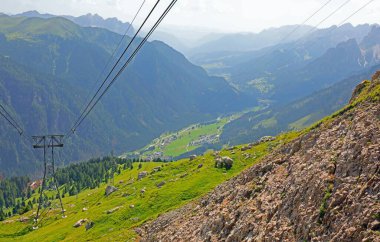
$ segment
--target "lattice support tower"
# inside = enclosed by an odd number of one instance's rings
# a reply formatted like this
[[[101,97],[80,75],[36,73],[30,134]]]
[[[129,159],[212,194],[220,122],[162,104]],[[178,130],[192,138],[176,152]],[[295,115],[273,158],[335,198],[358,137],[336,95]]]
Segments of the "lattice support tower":
[[[54,185],[54,188],[57,192],[61,208],[62,218],[65,218],[65,212],[62,201],[61,195],[59,189],[58,184],[55,173],[55,165],[54,152],[54,148],[63,148],[63,139],[64,135],[44,135],[42,136],[32,136],[33,142],[33,149],[43,149],[43,153],[44,171],[43,176],[39,198],[38,206],[34,222],[35,223],[33,228],[37,230],[40,218],[42,213],[41,210],[43,206],[43,201],[45,200],[43,196],[44,192],[47,188],[47,182],[50,176]],[[50,148],[51,150],[51,158],[49,161],[47,158],[47,153]]]

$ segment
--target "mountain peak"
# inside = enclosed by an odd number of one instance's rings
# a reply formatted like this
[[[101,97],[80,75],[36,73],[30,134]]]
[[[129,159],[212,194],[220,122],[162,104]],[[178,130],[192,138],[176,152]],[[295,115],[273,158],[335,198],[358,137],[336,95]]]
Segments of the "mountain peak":
[[[358,44],[356,40],[356,39],[351,38],[346,41],[340,43],[335,47],[338,49],[345,49],[350,50],[348,49],[356,48],[354,49],[358,48]]]
[[[39,15],[40,13],[39,12],[35,10],[30,10],[32,11],[28,11],[21,13],[24,15],[28,15],[32,14]]]
[[[366,37],[365,36],[362,42],[361,41],[361,46],[364,48],[368,48],[373,46],[376,45],[380,44],[380,26],[376,25],[373,25],[370,32],[369,33]]]

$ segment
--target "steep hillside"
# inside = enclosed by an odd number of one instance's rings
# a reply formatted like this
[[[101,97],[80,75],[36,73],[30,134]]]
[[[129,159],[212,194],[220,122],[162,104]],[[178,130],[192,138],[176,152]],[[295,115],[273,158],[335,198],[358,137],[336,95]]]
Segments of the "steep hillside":
[[[136,230],[142,237],[142,241],[178,241],[301,241],[380,241],[380,219],[379,215],[380,205],[380,187],[379,168],[380,146],[380,72],[378,72],[371,81],[365,81],[357,87],[348,106],[304,132],[300,137],[278,149],[258,164],[245,171],[237,177],[219,186],[212,192],[198,201],[175,211],[162,215],[156,220]]]
[[[121,166],[113,184],[118,189],[106,197],[105,192],[107,184],[103,183],[93,189],[82,190],[78,195],[72,195],[66,191],[63,201],[67,217],[62,220],[58,206],[59,202],[51,191],[46,192],[53,206],[43,217],[38,229],[32,230],[33,210],[1,222],[0,231],[0,241],[122,241],[138,239],[152,241],[213,241],[230,240],[234,241],[251,240],[285,240],[353,241],[366,238],[375,241],[379,239],[379,189],[378,164],[380,153],[380,82],[378,73],[373,81],[365,81],[357,87],[349,105],[335,114],[301,133],[282,134],[274,140],[234,147],[171,163],[144,163],[127,168]],[[233,160],[231,168],[220,167],[218,160]],[[71,172],[76,171],[78,177],[83,176],[81,169],[70,168]],[[35,194],[24,202],[34,200]],[[79,221],[84,221],[82,225],[74,225]],[[72,181],[67,186],[76,185]]]
[[[376,55],[371,54],[379,43],[379,38],[370,37],[378,31],[379,27],[375,25],[365,35],[361,36],[357,33],[365,26],[353,28],[350,34],[340,36],[341,38],[331,40],[332,36],[339,36],[344,26],[331,32],[326,30],[325,36],[312,38],[305,41],[299,41],[283,47],[280,46],[266,54],[248,61],[244,63],[240,63],[231,68],[230,77],[230,81],[234,83],[242,89],[250,90],[261,98],[267,98],[276,100],[280,102],[286,102],[293,101],[298,98],[305,97],[316,91],[332,85],[354,74],[354,72],[361,71],[378,62]],[[366,41],[369,37],[373,41]],[[338,39],[342,40],[335,44]],[[354,38],[347,38],[350,36]]]
[[[143,49],[86,121],[73,138],[67,141],[63,158],[68,162],[108,153],[113,149],[115,154],[141,148],[154,138],[167,131],[177,130],[193,123],[211,120],[222,114],[239,111],[246,105],[255,105],[220,78],[209,77],[203,69],[193,65],[182,55],[163,43],[156,41],[145,44]],[[1,101],[17,118],[28,134],[37,135],[44,133],[66,133],[77,118],[88,94],[97,80],[112,52],[122,36],[103,29],[81,27],[63,18],[53,18],[47,19],[37,18],[11,17],[3,15],[0,19],[0,70],[3,74],[0,78],[2,96]],[[21,144],[16,135],[6,139],[8,132],[1,132],[2,145],[0,149],[1,156],[0,165],[1,172],[5,175],[15,175],[33,171],[31,164],[35,164],[39,153],[32,155],[31,147],[26,148],[26,144]],[[9,129],[8,123],[1,121],[2,130]],[[122,47],[126,47],[127,39]]]
[[[115,176],[114,181],[107,184],[102,177],[96,177],[104,181],[93,189],[85,189],[82,182],[82,192],[76,195],[68,192],[73,185],[79,186],[72,181],[64,185],[70,189],[61,189],[64,194],[63,202],[67,217],[62,219],[58,208],[59,200],[53,198],[54,194],[51,190],[45,193],[49,197],[53,197],[51,210],[44,210],[38,229],[33,231],[33,216],[38,204],[34,204],[32,210],[20,216],[16,215],[0,223],[0,240],[5,242],[16,241],[40,242],[45,241],[134,241],[138,236],[133,230],[144,222],[155,218],[160,214],[184,205],[195,199],[207,194],[219,184],[237,175],[243,170],[254,164],[276,147],[295,138],[297,133],[289,133],[281,136],[274,140],[250,146],[249,150],[240,146],[232,150],[224,150],[219,153],[234,160],[232,167],[228,169],[215,167],[214,153],[210,152],[191,160],[187,158],[176,162],[166,163],[144,162],[140,164],[134,163],[132,169],[119,166],[120,174]],[[88,174],[84,174],[80,167],[76,166],[57,176],[63,178],[65,174],[80,179],[88,178]],[[93,228],[86,229],[86,223],[78,227],[73,225],[82,219],[87,219],[87,223],[93,222]],[[108,196],[104,195],[107,185],[113,185],[118,189]],[[26,204],[38,197],[35,192],[30,199],[26,199]],[[92,175],[100,171],[94,169],[90,169]],[[109,171],[104,168],[103,173]]]
[[[272,101],[268,109],[260,112],[250,112],[226,126],[221,139],[223,143],[235,144],[255,141],[264,135],[274,135],[292,129],[300,129],[341,108],[350,97],[351,92],[358,83],[358,80],[369,78],[373,72],[378,69],[379,60],[379,35],[380,27],[374,25],[371,30],[359,44],[357,40],[351,39],[327,50],[322,56],[304,63],[302,67],[295,68],[291,66],[296,64],[286,57],[291,51],[278,51],[277,60],[273,52],[273,61],[268,62],[266,54],[256,66],[252,63],[252,69],[247,64],[240,75],[244,76],[247,71],[251,73],[252,80],[245,84],[245,90],[251,90],[258,97]],[[290,65],[280,64],[287,59]]]

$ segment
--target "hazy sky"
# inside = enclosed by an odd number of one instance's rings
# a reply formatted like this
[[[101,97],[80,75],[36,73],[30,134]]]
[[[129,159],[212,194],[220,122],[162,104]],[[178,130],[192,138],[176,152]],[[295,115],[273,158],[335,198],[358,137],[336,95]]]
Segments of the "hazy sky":
[[[163,25],[172,25],[200,27],[216,31],[233,32],[256,32],[269,27],[273,27],[290,24],[299,24],[329,0],[179,0],[177,4],[165,21]],[[88,13],[97,13],[104,17],[116,17],[124,21],[130,21],[133,14],[143,0],[1,0],[0,11],[6,13],[18,13],[30,10],[37,10],[43,13],[62,14],[72,15],[76,16]],[[379,23],[380,0],[374,0],[369,6],[359,13],[349,21],[354,24],[367,23]],[[370,0],[351,0],[347,5],[320,27],[326,27],[340,22],[360,7]],[[315,25],[332,12],[340,5],[348,0],[332,0],[322,11],[307,23],[311,25]],[[146,0],[146,6],[143,14],[147,12],[149,7],[152,6],[155,0]],[[170,0],[161,0],[164,7]]]

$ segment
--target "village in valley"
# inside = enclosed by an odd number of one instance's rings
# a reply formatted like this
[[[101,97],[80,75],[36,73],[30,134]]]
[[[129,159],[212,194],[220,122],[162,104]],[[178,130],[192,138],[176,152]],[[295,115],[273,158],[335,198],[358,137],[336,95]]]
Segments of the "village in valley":
[[[133,152],[128,153],[122,156],[123,157],[137,158],[149,161],[154,161],[158,160],[165,161],[170,161],[181,155],[195,150],[201,147],[218,143],[224,126],[233,120],[241,116],[241,114],[237,114],[221,118],[205,123],[194,124],[176,132],[170,133],[166,133],[155,139],[148,145],[141,149]]]

